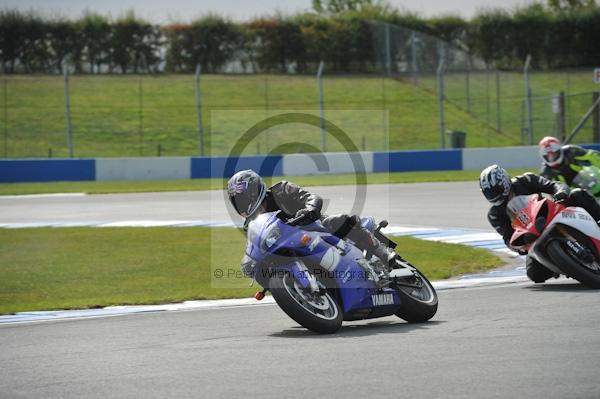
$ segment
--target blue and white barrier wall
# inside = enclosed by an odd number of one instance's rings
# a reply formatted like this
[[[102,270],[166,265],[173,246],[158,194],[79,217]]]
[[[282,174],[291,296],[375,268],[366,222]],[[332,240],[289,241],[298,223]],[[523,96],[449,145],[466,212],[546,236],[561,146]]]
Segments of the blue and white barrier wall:
[[[61,181],[112,180],[161,180],[174,179],[217,178],[228,177],[240,169],[254,169],[263,176],[337,174],[352,173],[356,171],[375,172],[431,171],[442,170],[480,170],[491,164],[495,163],[507,168],[538,168],[540,164],[537,146],[482,148],[380,152],[304,154],[227,157],[160,157],[126,158],[0,160],[0,182],[38,182]],[[600,150],[600,145],[594,144],[583,147]]]

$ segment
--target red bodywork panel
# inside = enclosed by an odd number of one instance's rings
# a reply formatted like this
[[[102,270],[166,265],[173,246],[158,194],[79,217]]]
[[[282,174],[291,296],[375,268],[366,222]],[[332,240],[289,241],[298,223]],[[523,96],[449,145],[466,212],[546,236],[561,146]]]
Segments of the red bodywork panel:
[[[513,220],[512,225],[514,232],[510,240],[511,246],[523,250],[528,251],[535,241],[520,246],[512,244],[517,242],[518,238],[526,234],[532,234],[539,237],[543,231],[556,215],[566,209],[564,205],[556,203],[550,199],[541,197],[537,194],[533,194],[528,197],[527,207],[521,209]],[[545,223],[541,231],[538,231],[535,225],[535,222],[544,206],[548,206],[548,210]]]

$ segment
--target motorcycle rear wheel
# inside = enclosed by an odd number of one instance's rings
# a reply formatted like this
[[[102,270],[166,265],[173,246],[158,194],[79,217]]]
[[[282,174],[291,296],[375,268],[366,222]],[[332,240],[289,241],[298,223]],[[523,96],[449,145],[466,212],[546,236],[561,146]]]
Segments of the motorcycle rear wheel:
[[[564,243],[560,241],[556,240],[549,243],[547,250],[550,257],[565,274],[577,280],[588,287],[597,289],[600,288],[600,269],[596,273],[588,267],[584,265],[582,260],[579,260],[576,256],[572,255]],[[598,268],[598,260],[596,257],[595,260],[596,265]]]
[[[302,326],[314,332],[322,334],[329,334],[337,332],[341,326],[343,318],[342,312],[340,307],[336,300],[327,291],[324,295],[312,294],[305,290],[290,276],[285,276],[275,276],[270,279],[269,288],[275,300],[281,309],[291,318]]]
[[[416,323],[420,323],[428,321],[436,314],[438,306],[438,299],[436,291],[426,277],[419,271],[415,269],[417,275],[413,278],[415,283],[421,284],[421,288],[416,288],[405,286],[398,284],[395,287],[400,297],[402,304],[400,310],[394,314],[407,322]]]

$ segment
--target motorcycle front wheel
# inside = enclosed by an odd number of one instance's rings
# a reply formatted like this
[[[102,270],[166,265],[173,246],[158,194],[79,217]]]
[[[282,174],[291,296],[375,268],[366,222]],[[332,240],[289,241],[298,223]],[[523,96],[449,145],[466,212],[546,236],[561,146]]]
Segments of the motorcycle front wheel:
[[[586,262],[579,258],[572,251],[567,244],[558,240],[556,240],[549,243],[547,250],[550,257],[554,262],[566,275],[575,279],[587,286],[591,288],[600,288],[600,264],[595,255],[593,261]]]
[[[275,276],[270,279],[269,288],[275,301],[284,312],[291,318],[302,326],[314,332],[322,334],[329,334],[337,332],[341,326],[343,318],[342,312],[338,303],[327,291],[325,294],[312,293],[308,290],[303,288],[289,275],[283,276]]]
[[[399,282],[395,286],[402,302],[400,310],[394,314],[399,317],[408,322],[417,323],[425,322],[429,320],[436,314],[438,306],[438,297],[436,291],[426,277],[419,271],[415,269],[414,276],[404,278]]]

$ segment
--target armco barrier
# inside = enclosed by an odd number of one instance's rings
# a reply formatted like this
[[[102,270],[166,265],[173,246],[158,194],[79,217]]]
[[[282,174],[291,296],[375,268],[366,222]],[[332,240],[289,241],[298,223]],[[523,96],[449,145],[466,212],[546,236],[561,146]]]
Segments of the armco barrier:
[[[480,170],[492,164],[497,164],[505,168],[540,168],[541,162],[538,153],[538,146],[528,146],[526,147],[512,147],[492,148],[470,149],[463,149],[462,166],[462,170]]]
[[[455,170],[480,170],[495,163],[507,168],[529,168],[536,169],[541,165],[536,145],[527,147],[512,147],[384,152],[378,152],[307,154],[225,157],[167,157],[123,158],[28,160],[0,160],[0,182],[44,182],[53,181],[178,179],[201,178],[225,178],[242,169],[253,169],[265,176],[332,174],[353,173],[363,168],[364,172],[389,172]],[[600,150],[600,144],[583,145],[591,149]]]
[[[394,172],[417,171],[454,170],[462,170],[462,150],[453,150],[408,151],[388,152],[375,152],[374,157],[373,172]]]
[[[290,176],[329,174],[343,174],[352,173],[360,171],[367,173],[373,172],[373,160],[374,154],[370,152],[362,152],[358,153],[336,153],[314,154],[291,154],[283,156],[283,175]]]
[[[100,158],[96,160],[96,180],[158,180],[181,179],[189,179],[191,176],[191,159],[188,157],[158,157],[154,158]]]
[[[264,176],[279,176],[283,174],[282,155],[271,155],[269,156],[256,156],[222,157],[203,157],[191,158],[191,178],[220,178],[229,177],[236,171],[247,169],[252,169]],[[225,170],[228,168],[232,170]]]
[[[4,160],[0,161],[0,182],[38,182],[61,181],[78,181],[93,180],[97,177],[95,168],[96,162],[94,159],[88,159],[74,160],[68,159],[46,160]]]

